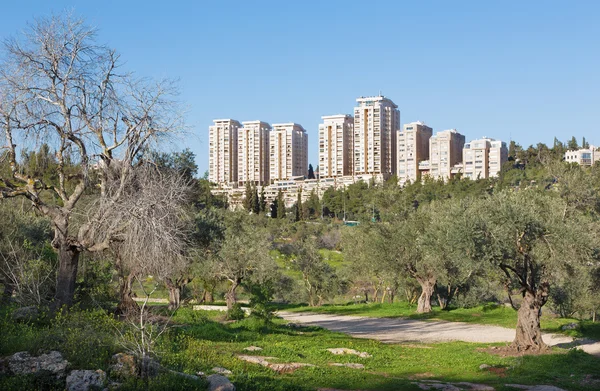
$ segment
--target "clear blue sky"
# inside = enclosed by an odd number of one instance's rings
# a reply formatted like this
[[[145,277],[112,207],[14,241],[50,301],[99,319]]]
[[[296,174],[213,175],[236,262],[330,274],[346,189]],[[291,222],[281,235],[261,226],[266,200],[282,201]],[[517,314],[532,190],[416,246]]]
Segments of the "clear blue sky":
[[[437,131],[456,127],[468,140],[483,136],[516,141],[525,146],[539,142],[552,143],[554,135],[562,140],[585,136],[589,142],[600,144],[600,2],[596,1],[350,1],[152,1],[108,0],[96,1],[22,0],[4,2],[0,16],[0,38],[16,34],[37,16],[45,16],[71,9],[99,29],[99,40],[119,50],[128,67],[142,76],[178,78],[181,83],[181,99],[189,108],[188,120],[194,134],[174,148],[190,147],[196,154],[201,175],[208,168],[208,127],[214,118],[233,118],[241,121],[260,119],[270,123],[295,122],[302,124],[309,132],[309,162],[316,166],[318,130],[321,115],[350,113],[358,96],[382,93],[399,105],[402,124],[421,119]]]

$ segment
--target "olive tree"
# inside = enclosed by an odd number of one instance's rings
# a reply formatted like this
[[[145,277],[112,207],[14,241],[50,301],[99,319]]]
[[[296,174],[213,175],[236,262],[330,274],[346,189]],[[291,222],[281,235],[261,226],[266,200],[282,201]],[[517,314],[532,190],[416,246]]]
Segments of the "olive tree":
[[[575,283],[578,273],[588,273],[597,262],[599,244],[597,227],[585,215],[573,208],[569,208],[567,203],[553,192],[532,190],[505,191],[474,204],[468,215],[475,221],[473,232],[470,236],[476,249],[472,255],[479,260],[500,269],[509,279],[515,281],[521,289],[522,302],[518,310],[516,334],[512,347],[519,351],[531,350],[535,351],[547,349],[546,345],[542,339],[540,323],[541,310],[548,300],[551,287],[561,281],[568,279]]]
[[[252,279],[259,282],[263,279],[270,277],[276,271],[276,263],[269,253],[271,245],[267,231],[263,228],[256,225],[258,216],[252,215],[248,216],[243,213],[236,213],[229,216],[225,223],[226,227],[222,244],[218,252],[212,258],[211,270],[214,276],[229,282],[229,287],[226,293],[227,308],[231,310],[236,302],[236,292],[240,285]]]
[[[137,78],[121,69],[120,58],[116,51],[98,43],[95,31],[71,16],[58,16],[35,21],[22,36],[5,42],[0,72],[0,123],[3,146],[11,171],[0,178],[0,198],[24,197],[42,214],[50,219],[54,232],[53,246],[59,259],[56,282],[55,305],[72,305],[80,254],[85,251],[96,252],[108,249],[127,222],[116,221],[101,235],[91,235],[109,209],[120,202],[129,172],[143,151],[156,142],[183,128],[182,120],[175,97],[176,89],[171,81],[154,82]],[[42,177],[23,171],[17,158],[19,150],[35,144],[41,139],[56,151],[57,180],[47,181]],[[98,190],[104,206],[84,224],[74,227],[72,223],[75,210],[85,195]],[[112,168],[119,170],[122,183],[114,192],[107,192],[107,171]]]

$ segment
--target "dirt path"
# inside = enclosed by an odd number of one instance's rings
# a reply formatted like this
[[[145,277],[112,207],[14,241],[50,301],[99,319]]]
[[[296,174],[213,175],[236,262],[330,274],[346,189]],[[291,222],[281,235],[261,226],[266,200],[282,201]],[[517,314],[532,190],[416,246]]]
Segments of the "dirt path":
[[[396,318],[375,318],[340,315],[305,313],[279,312],[278,315],[284,319],[295,323],[319,326],[334,331],[342,332],[358,338],[376,339],[385,342],[420,342],[429,343],[436,342],[459,341],[482,343],[511,342],[515,336],[515,330],[497,326],[481,325],[457,322],[431,321],[424,321]],[[575,340],[570,337],[558,334],[544,334],[543,339],[550,346],[568,347],[575,346],[593,355],[600,356],[600,342],[585,340]]]

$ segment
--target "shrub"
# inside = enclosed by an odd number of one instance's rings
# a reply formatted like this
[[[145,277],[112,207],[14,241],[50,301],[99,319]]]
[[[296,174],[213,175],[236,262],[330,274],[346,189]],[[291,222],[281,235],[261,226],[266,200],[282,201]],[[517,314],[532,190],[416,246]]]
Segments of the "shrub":
[[[235,303],[232,308],[228,310],[226,316],[228,320],[241,320],[245,318],[245,313],[240,303]]]

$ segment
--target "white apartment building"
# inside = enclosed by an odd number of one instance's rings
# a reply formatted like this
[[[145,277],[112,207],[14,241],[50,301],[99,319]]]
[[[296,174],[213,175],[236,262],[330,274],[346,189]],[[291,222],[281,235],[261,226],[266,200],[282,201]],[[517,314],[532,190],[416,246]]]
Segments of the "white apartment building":
[[[403,130],[397,133],[397,174],[400,185],[404,185],[408,181],[414,182],[420,179],[419,162],[429,160],[429,141],[432,136],[432,129],[421,122],[414,122],[404,125]]]
[[[231,119],[215,119],[213,125],[209,127],[209,180],[220,185],[232,185],[237,184],[238,176],[238,129],[242,126],[238,121]]]
[[[306,176],[308,168],[308,136],[305,130],[301,125],[294,123],[284,123],[280,124],[273,124],[270,134],[269,148],[270,152],[269,156],[270,160],[270,181],[285,180],[299,176]]]
[[[387,177],[396,172],[396,137],[400,127],[400,113],[396,104],[382,95],[373,97],[361,97],[357,99],[357,106],[354,110],[354,175],[365,174]]]
[[[429,152],[430,156],[429,165],[429,175],[435,179],[448,179],[452,177],[454,173],[453,169],[457,164],[461,163],[463,147],[465,143],[465,136],[457,132],[456,129],[440,131],[430,138],[429,143]]]
[[[484,137],[485,138],[474,140],[464,145],[463,152],[463,174],[465,178],[469,178],[474,180],[494,177],[498,176],[503,164],[508,160],[508,150],[505,142]]]
[[[600,161],[600,148],[590,145],[589,148],[584,148],[577,150],[571,151],[567,151],[564,156],[565,162],[577,163],[580,165],[589,166],[593,165],[598,161]]]
[[[269,133],[271,128],[268,123],[261,121],[243,121],[243,127],[238,129],[238,184],[243,187],[248,181],[257,185],[268,185],[270,173],[269,164]]]
[[[323,123],[319,125],[319,174],[320,178],[327,178],[351,175],[353,174],[353,128],[354,121],[351,115],[339,114],[340,115],[322,116]]]

